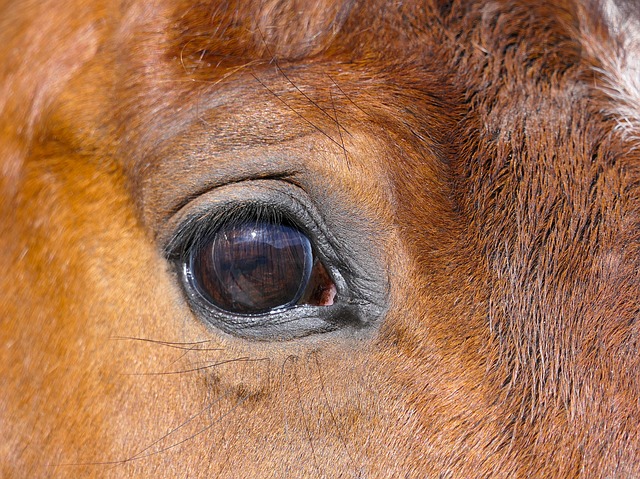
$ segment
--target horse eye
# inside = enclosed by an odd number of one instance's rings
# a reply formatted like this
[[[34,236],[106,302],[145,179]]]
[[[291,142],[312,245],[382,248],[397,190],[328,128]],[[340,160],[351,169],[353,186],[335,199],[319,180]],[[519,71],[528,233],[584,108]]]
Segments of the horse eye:
[[[303,299],[309,304],[332,304],[333,296],[330,291],[336,289],[319,261],[315,261],[311,242],[307,236],[293,226],[262,221],[225,224],[202,244],[191,251],[188,265],[194,286],[204,299],[219,309],[238,315],[256,315],[293,307]]]

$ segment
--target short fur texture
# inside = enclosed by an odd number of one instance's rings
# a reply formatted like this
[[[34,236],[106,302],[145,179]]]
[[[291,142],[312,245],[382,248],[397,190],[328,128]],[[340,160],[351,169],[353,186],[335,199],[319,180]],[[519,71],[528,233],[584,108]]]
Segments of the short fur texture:
[[[463,477],[639,477],[640,465],[640,6],[637,1],[535,0],[440,1],[328,0],[126,0],[0,0],[0,438],[0,477]],[[388,309],[383,319],[363,332],[343,330],[289,341],[247,341],[215,330],[191,311],[165,247],[175,231],[178,214],[212,193],[264,187],[275,181],[296,185],[313,201],[343,251],[367,272],[388,278]]]

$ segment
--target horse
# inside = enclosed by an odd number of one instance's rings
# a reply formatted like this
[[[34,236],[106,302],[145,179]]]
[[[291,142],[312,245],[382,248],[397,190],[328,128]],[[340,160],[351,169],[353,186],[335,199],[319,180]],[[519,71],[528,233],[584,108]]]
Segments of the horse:
[[[347,478],[638,477],[640,470],[640,4],[634,0],[406,0],[152,0],[47,0],[0,3],[0,435],[0,477],[343,477]]]

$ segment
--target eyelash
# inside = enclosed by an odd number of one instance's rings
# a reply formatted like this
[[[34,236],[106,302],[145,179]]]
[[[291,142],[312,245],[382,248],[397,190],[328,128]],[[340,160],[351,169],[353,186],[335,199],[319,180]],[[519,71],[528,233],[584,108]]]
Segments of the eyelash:
[[[271,205],[253,202],[225,205],[223,211],[219,208],[207,210],[200,214],[194,214],[183,220],[169,240],[165,249],[165,256],[172,261],[185,261],[192,250],[202,247],[207,240],[225,226],[229,224],[240,224],[245,221],[254,220],[267,221],[279,224],[289,224],[299,228],[302,232],[307,233],[305,229],[300,227],[290,214],[285,213]]]

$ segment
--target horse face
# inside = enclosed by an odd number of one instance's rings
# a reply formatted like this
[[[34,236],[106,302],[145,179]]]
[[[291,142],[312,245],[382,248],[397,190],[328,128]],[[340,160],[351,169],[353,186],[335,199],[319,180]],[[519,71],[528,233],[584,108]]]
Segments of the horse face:
[[[1,3],[0,182],[0,300],[2,475],[8,477],[355,477],[630,476],[638,473],[638,298],[640,85],[637,4],[570,2],[231,2],[162,0],[155,2],[50,2]]]

